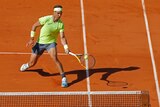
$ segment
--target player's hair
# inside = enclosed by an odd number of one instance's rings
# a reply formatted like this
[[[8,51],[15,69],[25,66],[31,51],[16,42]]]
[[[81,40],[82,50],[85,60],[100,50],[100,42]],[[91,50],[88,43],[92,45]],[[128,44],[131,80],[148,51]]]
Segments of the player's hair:
[[[53,7],[53,9],[58,7],[59,8],[63,8],[62,5],[58,5],[60,4],[56,5]]]

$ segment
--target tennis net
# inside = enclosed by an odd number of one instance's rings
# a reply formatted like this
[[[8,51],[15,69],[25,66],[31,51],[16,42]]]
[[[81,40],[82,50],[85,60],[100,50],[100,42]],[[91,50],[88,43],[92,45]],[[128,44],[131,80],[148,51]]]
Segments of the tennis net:
[[[78,92],[0,92],[0,107],[149,107],[149,92],[147,91],[95,91],[89,92],[82,91]],[[88,98],[90,95],[90,99]]]

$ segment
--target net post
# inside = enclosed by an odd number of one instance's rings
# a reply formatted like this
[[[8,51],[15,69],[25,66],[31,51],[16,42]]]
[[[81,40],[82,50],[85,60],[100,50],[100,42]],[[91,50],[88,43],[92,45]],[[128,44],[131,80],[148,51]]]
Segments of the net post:
[[[142,101],[142,107],[151,107],[150,103],[150,99],[149,92],[147,91],[142,91],[142,97],[141,95]]]

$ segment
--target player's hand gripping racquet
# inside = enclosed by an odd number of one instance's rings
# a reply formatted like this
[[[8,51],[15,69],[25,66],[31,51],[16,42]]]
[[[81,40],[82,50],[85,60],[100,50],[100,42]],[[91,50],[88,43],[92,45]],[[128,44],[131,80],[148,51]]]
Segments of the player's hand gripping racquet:
[[[71,52],[69,52],[69,54],[75,57],[81,65],[83,67],[86,69],[88,65],[88,69],[92,69],[94,67],[95,63],[96,62],[94,57],[92,55],[88,55],[87,53],[87,55],[81,54],[75,54]]]

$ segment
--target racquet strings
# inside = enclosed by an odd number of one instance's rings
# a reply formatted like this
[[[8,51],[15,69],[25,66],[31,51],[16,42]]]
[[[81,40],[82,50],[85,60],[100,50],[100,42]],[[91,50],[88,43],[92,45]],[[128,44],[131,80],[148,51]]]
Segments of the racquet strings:
[[[85,55],[81,55],[80,58],[81,64],[84,66],[86,66],[86,62],[88,62],[88,68],[90,69],[94,67],[95,63],[95,59],[92,55],[88,55],[88,56],[85,60]]]

